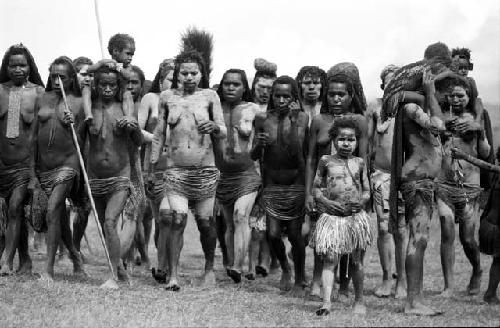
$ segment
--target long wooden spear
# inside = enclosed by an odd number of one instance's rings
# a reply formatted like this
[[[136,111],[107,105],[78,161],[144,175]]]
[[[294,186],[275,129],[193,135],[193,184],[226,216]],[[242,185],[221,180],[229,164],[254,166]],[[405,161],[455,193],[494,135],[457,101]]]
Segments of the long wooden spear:
[[[80,149],[77,136],[74,127],[74,123],[70,122],[70,127],[72,134],[73,141],[77,151],[79,162],[84,179],[85,184],[87,193],[89,197],[91,206],[98,229],[100,239],[104,249],[110,271],[111,271],[113,278],[117,278],[114,271],[110,258],[108,249],[105,241],[104,236],[95,205],[92,195],[88,177],[86,170],[85,165]],[[65,92],[61,78],[58,76],[59,83],[65,107],[65,112],[70,112]]]
[[[98,0],[94,0],[95,14],[97,23],[99,42],[100,42],[101,56],[103,60],[105,57],[105,53],[102,35],[102,31],[100,18],[99,11]]]

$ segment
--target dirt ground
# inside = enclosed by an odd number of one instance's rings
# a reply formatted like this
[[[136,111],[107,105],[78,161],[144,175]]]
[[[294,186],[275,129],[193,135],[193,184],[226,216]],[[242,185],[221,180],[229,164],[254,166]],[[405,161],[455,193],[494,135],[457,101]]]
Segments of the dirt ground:
[[[351,308],[353,300],[352,292],[347,302],[335,302],[330,317],[317,317],[314,313],[321,303],[302,298],[294,298],[278,291],[279,273],[252,281],[245,280],[237,286],[225,275],[220,254],[217,250],[216,265],[217,288],[209,290],[201,290],[195,286],[196,278],[201,275],[204,261],[195,224],[191,217],[185,235],[185,246],[181,256],[180,268],[182,288],[178,293],[166,291],[154,281],[150,274],[139,267],[134,268],[131,286],[122,284],[117,292],[98,289],[108,273],[95,225],[91,222],[88,231],[95,255],[89,257],[91,263],[85,266],[90,278],[81,280],[73,277],[71,263],[67,260],[61,260],[56,266],[55,282],[51,284],[26,277],[0,277],[0,327],[155,327],[176,326],[249,327],[286,326],[326,327],[337,326],[500,326],[500,306],[489,306],[481,300],[486,287],[491,257],[482,256],[483,279],[480,296],[469,297],[464,291],[469,279],[471,268],[456,237],[456,294],[451,300],[438,296],[443,287],[439,250],[440,229],[438,220],[432,221],[431,236],[425,260],[424,289],[427,304],[444,311],[443,315],[431,318],[409,317],[402,314],[403,301],[390,298],[380,299],[373,296],[373,291],[381,279],[381,270],[375,244],[369,248],[365,261],[365,300],[369,312],[364,316],[352,315]],[[44,268],[45,258],[43,254],[34,254],[34,271],[41,272]],[[312,274],[312,251],[307,249],[307,272],[309,279]],[[152,244],[149,252],[154,265],[156,261],[156,250]],[[88,250],[83,246],[83,252],[88,255]]]

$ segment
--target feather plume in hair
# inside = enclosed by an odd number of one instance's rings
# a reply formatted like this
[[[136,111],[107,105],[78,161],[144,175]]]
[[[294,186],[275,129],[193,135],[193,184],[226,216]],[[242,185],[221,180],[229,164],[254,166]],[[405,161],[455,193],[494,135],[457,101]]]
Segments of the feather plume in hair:
[[[200,53],[203,59],[206,66],[206,70],[208,81],[210,80],[210,75],[212,71],[212,62],[213,40],[213,35],[205,30],[201,30],[196,27],[189,27],[185,32],[181,34],[181,52],[193,51],[194,50]]]

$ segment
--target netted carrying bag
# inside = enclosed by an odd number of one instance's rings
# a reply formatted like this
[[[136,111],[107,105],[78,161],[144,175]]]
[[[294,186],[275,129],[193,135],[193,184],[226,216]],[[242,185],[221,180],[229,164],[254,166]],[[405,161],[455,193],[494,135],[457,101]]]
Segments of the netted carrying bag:
[[[0,236],[4,236],[7,228],[8,219],[7,212],[7,206],[6,202],[4,198],[0,198]]]
[[[46,193],[40,188],[35,188],[31,194],[30,200],[28,204],[25,208],[25,214],[28,221],[36,232],[46,232],[48,229],[47,225],[46,218],[48,203],[48,199]]]

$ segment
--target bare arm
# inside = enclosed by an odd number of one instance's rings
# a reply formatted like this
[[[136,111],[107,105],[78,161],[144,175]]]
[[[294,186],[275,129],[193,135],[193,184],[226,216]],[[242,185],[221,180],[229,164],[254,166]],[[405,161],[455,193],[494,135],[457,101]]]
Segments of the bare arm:
[[[319,123],[317,118],[321,116],[316,116],[312,121],[310,128],[309,138],[308,142],[309,142],[308,150],[306,160],[306,183],[305,187],[306,199],[306,209],[311,212],[314,208],[314,198],[312,194],[313,183],[315,178],[315,174],[317,163],[316,155],[317,149],[316,145],[317,141],[318,123]]]
[[[360,176],[362,189],[361,200],[361,206],[365,206],[370,199],[370,185],[367,172],[367,168],[365,162],[361,158],[360,165]]]
[[[435,77],[429,72],[424,72],[423,77],[423,83],[425,95],[427,113],[428,112],[432,118],[443,119],[443,115],[441,109],[437,100],[435,96],[435,85],[434,81]]]
[[[153,139],[153,133],[147,131],[146,128],[149,121],[153,121],[159,117],[154,118],[153,107],[154,106],[158,107],[158,103],[157,96],[149,93],[144,96],[141,101],[138,112],[138,120],[139,126],[142,131],[142,135],[145,143],[151,143]]]
[[[225,138],[227,134],[227,130],[224,119],[222,108],[219,97],[218,96],[214,91],[212,94],[212,104],[213,122],[214,122],[216,126],[212,134],[215,138]]]
[[[39,185],[38,180],[36,176],[36,167],[38,155],[37,137],[38,131],[38,115],[39,109],[41,105],[42,97],[43,93],[39,93],[35,101],[34,115],[33,126],[30,132],[31,134],[31,143],[30,147],[31,149],[30,153],[31,153],[29,162],[30,172],[30,181],[27,189],[33,189]]]
[[[472,156],[471,155],[464,152],[460,149],[456,147],[454,147],[450,150],[452,151],[452,156],[457,159],[461,159],[465,160],[470,163],[479,167],[486,170],[491,171],[498,173],[500,173],[500,166],[492,164]]]
[[[428,114],[419,106],[413,103],[404,105],[405,114],[423,128],[429,130],[434,133],[438,133],[445,130],[444,124],[442,120],[438,118],[432,117]]]
[[[152,164],[156,164],[160,156],[165,140],[166,130],[169,111],[168,113],[168,105],[165,99],[161,95],[159,105],[159,118],[158,123],[153,133],[153,134],[150,163]],[[150,166],[152,169],[153,165]]]

